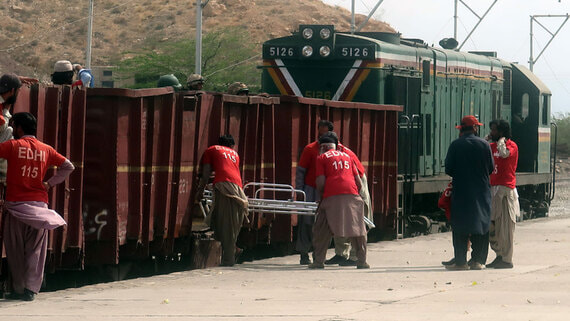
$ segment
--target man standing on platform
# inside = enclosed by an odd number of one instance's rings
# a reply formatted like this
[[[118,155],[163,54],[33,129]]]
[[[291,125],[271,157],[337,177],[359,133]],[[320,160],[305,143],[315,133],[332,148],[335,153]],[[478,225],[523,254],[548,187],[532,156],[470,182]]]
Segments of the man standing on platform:
[[[316,160],[319,155],[319,145],[317,140],[305,146],[301,154],[300,160],[297,165],[295,185],[296,189],[303,190],[306,195],[306,201],[311,202],[320,201],[320,196],[316,189]],[[313,225],[315,218],[311,216],[303,215],[298,216],[296,249],[300,254],[300,265],[306,265],[311,263],[308,254],[312,245]],[[334,129],[333,124],[327,120],[320,120],[318,124],[318,137]]]
[[[445,162],[445,172],[452,177],[453,191],[451,197],[451,219],[455,264],[445,266],[450,270],[466,270],[470,269],[479,270],[483,268],[488,255],[491,200],[489,177],[494,168],[493,159],[489,144],[483,139],[475,135],[482,124],[472,115],[463,117],[458,128],[461,132],[461,136],[452,142],[448,150]],[[472,244],[472,260],[468,266],[466,258],[469,239]]]
[[[339,141],[330,133],[319,137],[319,142],[321,153],[317,160],[316,167],[316,179],[317,189],[322,196],[313,229],[313,263],[308,266],[312,269],[323,269],[327,249],[333,236],[349,238],[356,252],[358,269],[366,269],[370,267],[366,261],[366,230],[364,220],[363,202],[359,194],[361,186],[360,179],[354,162],[347,153],[336,150]]]
[[[48,196],[47,192],[51,187],[64,181],[75,168],[70,161],[49,146],[36,139],[37,121],[31,113],[15,113],[11,119],[11,126],[14,130],[14,140],[10,140],[0,144],[0,158],[6,159],[8,164],[6,198],[4,206],[7,211],[4,224],[4,242],[14,290],[7,298],[32,301],[40,289],[42,282],[48,242],[48,231],[66,224],[63,218],[53,210],[48,209]],[[57,172],[48,181],[43,181],[47,169],[53,166],[57,166]]]
[[[368,187],[367,178],[365,173],[365,169],[361,162],[353,151],[339,142],[338,144],[337,150],[347,153],[350,156],[354,163],[358,172],[361,182],[361,186],[359,193],[364,203],[364,215],[373,222],[373,216],[371,200]],[[347,238],[334,236],[335,254],[331,259],[325,261],[325,264],[330,265],[338,264],[341,266],[355,266],[357,263],[356,251],[353,247],[352,249],[350,240]],[[336,135],[336,133],[332,132],[331,133]]]
[[[236,242],[241,229],[244,217],[247,213],[248,203],[247,198],[242,189],[242,181],[239,166],[239,157],[237,153],[234,149],[235,143],[234,138],[230,135],[219,136],[218,145],[211,146],[204,152],[201,162],[201,177],[198,186],[198,192],[196,195],[196,201],[202,200],[204,187],[208,182],[212,171],[215,171],[214,183],[214,203],[212,212],[210,225],[214,233],[215,239],[221,242],[222,250],[222,266],[234,266],[236,257]]]
[[[516,217],[520,216],[520,208],[516,186],[516,171],[518,159],[518,147],[515,142],[511,139],[510,127],[509,123],[504,120],[494,120],[490,124],[492,143],[490,144],[495,164],[495,168],[490,177],[492,198],[491,209],[491,221],[489,233],[490,244],[492,249],[496,252],[496,259],[491,263],[487,265],[487,267],[499,269],[513,267],[512,259],[514,243],[514,236]]]

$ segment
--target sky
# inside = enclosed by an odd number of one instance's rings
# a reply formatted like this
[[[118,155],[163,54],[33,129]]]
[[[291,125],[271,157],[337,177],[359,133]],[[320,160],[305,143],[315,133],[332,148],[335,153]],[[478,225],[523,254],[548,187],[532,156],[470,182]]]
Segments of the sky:
[[[498,0],[471,36],[462,47],[462,51],[478,50],[485,51],[496,51],[499,58],[529,67],[530,47],[530,15],[565,15],[570,13],[570,0]],[[454,29],[454,0],[384,0],[373,17],[389,24],[406,38],[419,38],[431,45],[439,46],[438,43],[442,38],[453,37]],[[570,55],[570,18],[534,65],[534,73],[552,90],[552,113],[556,115],[563,113],[570,113],[570,64],[567,59]],[[479,20],[466,6],[458,1],[458,14],[457,37],[460,45]],[[535,59],[551,38],[550,34],[535,22],[533,26],[533,55]],[[492,4],[494,0],[462,0],[481,17]],[[566,17],[549,17],[536,19],[554,34]],[[377,0],[355,0],[356,13],[367,15],[379,1]],[[350,10],[352,0],[321,0],[327,4],[340,6]]]

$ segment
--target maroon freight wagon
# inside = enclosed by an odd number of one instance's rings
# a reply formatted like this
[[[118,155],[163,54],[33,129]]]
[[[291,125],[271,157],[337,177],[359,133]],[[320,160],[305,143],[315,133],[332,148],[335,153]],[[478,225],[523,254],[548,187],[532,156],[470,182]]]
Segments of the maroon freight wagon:
[[[199,214],[188,210],[193,194],[200,157],[208,146],[215,143],[221,134],[233,134],[240,157],[244,182],[271,182],[294,185],[296,163],[303,147],[315,139],[319,119],[331,119],[343,144],[355,151],[366,168],[377,228],[392,234],[395,232],[397,201],[397,126],[399,106],[343,102],[286,96],[272,97],[252,96],[248,97],[202,92],[174,92],[170,87],[138,90],[97,88],[71,91],[69,87],[47,87],[35,85],[21,90],[15,111],[29,111],[38,116],[38,136],[72,161],[77,168],[68,181],[52,192],[50,206],[65,216],[68,226],[50,233],[48,271],[59,269],[81,269],[86,265],[118,264],[120,260],[141,259],[157,256],[191,255],[192,220]],[[287,215],[259,215],[243,226],[240,238],[251,246],[259,243],[292,242],[296,217]]]

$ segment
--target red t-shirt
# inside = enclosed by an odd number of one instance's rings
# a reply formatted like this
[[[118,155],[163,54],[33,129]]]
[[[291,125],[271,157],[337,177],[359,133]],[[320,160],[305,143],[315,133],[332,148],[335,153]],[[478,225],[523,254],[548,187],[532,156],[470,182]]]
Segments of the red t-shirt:
[[[330,150],[316,158],[316,177],[324,175],[326,179],[323,196],[323,199],[331,196],[343,194],[350,194],[359,195],[358,188],[355,181],[355,177],[358,173],[352,159],[347,153],[336,150]]]
[[[357,170],[360,177],[363,177],[365,173],[365,169],[364,167],[356,155],[352,150],[345,146],[339,143],[338,146],[338,150],[341,151],[345,152],[349,155],[356,165]]]
[[[304,148],[297,166],[305,168],[306,170],[304,183],[316,189],[316,160],[319,155],[320,150],[318,142],[314,142],[305,146]]]
[[[230,182],[242,187],[242,181],[239,169],[239,157],[236,151],[228,147],[217,145],[212,145],[203,154],[201,163],[211,165],[212,169],[215,173],[214,184],[220,182]]]
[[[50,146],[41,142],[32,136],[27,136],[19,139],[10,140],[0,144],[0,158],[6,159],[8,163],[6,200],[14,202],[27,201],[38,201],[48,203],[48,195],[43,185],[43,180],[46,173],[47,169],[53,166],[60,166],[67,159]]]
[[[495,165],[494,169],[490,176],[490,184],[494,186],[497,185],[501,185],[506,186],[510,188],[516,188],[516,177],[515,172],[517,167],[518,159],[518,147],[514,141],[507,139],[505,142],[506,147],[510,153],[509,157],[505,158],[500,157],[498,151],[496,141],[490,144]]]

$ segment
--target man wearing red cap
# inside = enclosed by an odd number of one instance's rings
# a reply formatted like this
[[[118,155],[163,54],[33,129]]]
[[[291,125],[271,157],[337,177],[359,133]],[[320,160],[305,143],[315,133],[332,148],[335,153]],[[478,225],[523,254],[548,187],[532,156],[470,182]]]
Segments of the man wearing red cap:
[[[458,128],[461,132],[461,136],[450,144],[445,161],[445,172],[452,177],[453,192],[451,197],[451,216],[452,234],[455,258],[455,264],[446,266],[447,269],[454,270],[482,269],[487,259],[489,243],[489,231],[491,206],[490,175],[495,167],[489,143],[476,135],[481,124],[476,117],[470,115],[463,118]],[[466,258],[469,239],[472,244],[472,260],[468,266]]]

